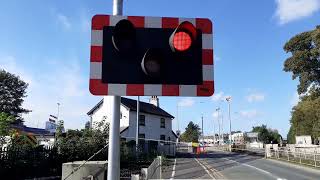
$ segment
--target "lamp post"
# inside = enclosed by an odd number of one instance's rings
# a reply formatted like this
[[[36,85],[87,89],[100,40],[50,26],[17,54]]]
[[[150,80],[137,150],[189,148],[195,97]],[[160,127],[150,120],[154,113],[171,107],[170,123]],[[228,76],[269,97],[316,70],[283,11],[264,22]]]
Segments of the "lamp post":
[[[228,108],[229,122],[229,142],[231,145],[231,112],[230,114],[231,108],[231,96],[227,97],[226,96],[226,100],[228,103]]]
[[[220,143],[221,137],[221,130],[219,117],[220,107],[219,107],[217,108],[216,109],[217,114],[218,112],[217,116],[219,131],[217,132],[219,132],[218,136],[219,144],[220,146],[221,141]]]

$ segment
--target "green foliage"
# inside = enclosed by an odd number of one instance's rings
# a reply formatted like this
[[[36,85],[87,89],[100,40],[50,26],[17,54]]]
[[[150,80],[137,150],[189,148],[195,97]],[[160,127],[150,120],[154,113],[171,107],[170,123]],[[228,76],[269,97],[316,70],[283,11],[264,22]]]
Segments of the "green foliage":
[[[55,143],[59,143],[60,139],[61,139],[64,132],[64,124],[63,120],[59,120],[57,124],[55,137],[56,139]]]
[[[14,118],[13,117],[6,114],[7,113],[0,112],[0,148],[5,142],[5,136],[8,136],[12,134],[12,131],[10,129],[10,124],[14,122]]]
[[[0,69],[0,112],[3,112],[12,116],[15,118],[15,123],[19,124],[23,122],[23,118],[20,116],[24,113],[26,113],[30,112],[29,110],[22,108],[23,98],[26,97],[26,90],[28,86],[28,84],[21,80],[20,77]]]
[[[58,137],[56,145],[62,158],[68,160],[66,161],[84,160],[88,158],[103,147],[105,146],[109,136],[109,124],[103,121],[95,126],[99,128],[91,129],[73,130],[69,130],[62,136]],[[94,158],[98,159],[107,159],[107,149],[106,149]]]
[[[317,26],[314,30],[302,33],[297,35],[292,38],[285,44],[284,49],[287,53],[291,53],[291,57],[287,58],[284,64],[284,71],[288,72],[292,72],[292,78],[294,79],[299,78],[298,93],[301,94],[307,92],[310,87],[319,87],[320,83],[320,60],[319,62],[320,56],[320,26]]]
[[[200,134],[201,134],[200,129],[198,125],[193,123],[191,120],[186,128],[184,133],[182,133],[181,137],[181,141],[188,142],[198,142]]]
[[[269,129],[268,129],[266,125],[261,125],[263,126],[256,126],[252,128],[252,132],[257,132],[258,134],[258,139],[264,143],[267,144],[271,143],[271,142],[275,144],[279,143],[281,138],[282,138],[280,134],[279,134],[277,130]]]
[[[295,133],[294,129],[292,125],[291,126],[288,133],[287,138],[288,144],[295,144],[295,137],[296,131]]]
[[[14,119],[13,116],[9,116],[9,115],[3,112],[0,112],[0,136],[6,136],[10,135],[10,125],[13,121],[14,123]]]
[[[288,136],[290,135],[290,138],[293,139],[295,135],[309,135],[314,139],[320,137],[320,96],[316,95],[313,93],[309,95],[304,97],[303,97],[301,101],[294,107],[291,113],[292,114],[291,123],[291,127]]]

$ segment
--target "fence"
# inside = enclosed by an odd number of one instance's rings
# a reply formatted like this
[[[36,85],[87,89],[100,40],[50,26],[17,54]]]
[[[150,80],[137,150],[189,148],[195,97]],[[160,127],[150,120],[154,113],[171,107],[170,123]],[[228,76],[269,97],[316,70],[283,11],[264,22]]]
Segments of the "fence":
[[[277,150],[271,149],[266,151],[266,158],[271,158],[276,159],[283,160],[300,164],[311,166],[318,168],[320,167],[320,154],[318,153],[299,152],[294,152],[287,150]]]
[[[21,148],[15,148],[9,147],[11,148],[6,148],[0,149],[0,176],[5,179],[20,179],[25,178],[23,179],[38,177],[56,177],[60,175],[61,169],[60,162],[61,164],[61,159],[57,158],[57,151],[54,149],[45,149],[40,147],[36,148],[25,147]]]
[[[143,180],[152,179],[161,179],[162,177],[161,167],[162,165],[162,157],[160,156],[158,156],[152,163],[148,168],[144,168],[140,171],[142,171],[142,178]]]

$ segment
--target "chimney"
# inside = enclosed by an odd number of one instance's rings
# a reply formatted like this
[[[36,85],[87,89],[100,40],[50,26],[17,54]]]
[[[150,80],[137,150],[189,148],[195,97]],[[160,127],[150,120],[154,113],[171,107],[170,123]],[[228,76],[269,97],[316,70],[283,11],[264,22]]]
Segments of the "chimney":
[[[149,103],[154,105],[155,106],[159,107],[159,98],[156,96],[151,96]]]

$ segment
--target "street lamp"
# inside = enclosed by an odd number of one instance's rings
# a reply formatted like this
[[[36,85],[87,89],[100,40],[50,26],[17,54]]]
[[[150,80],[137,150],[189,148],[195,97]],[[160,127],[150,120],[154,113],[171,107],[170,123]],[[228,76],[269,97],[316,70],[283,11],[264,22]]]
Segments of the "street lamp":
[[[219,115],[220,107],[218,107],[217,109],[216,107],[217,114],[218,112],[217,116],[219,131],[218,137],[219,143],[220,144],[221,144],[220,140],[221,142],[221,133],[220,128],[221,130],[220,124]]]
[[[231,112],[230,114],[231,108],[230,110],[231,106],[231,96],[227,96],[229,97],[226,97],[226,101],[228,102],[228,107],[229,121],[229,134],[230,132],[229,137],[229,142],[231,145]]]

